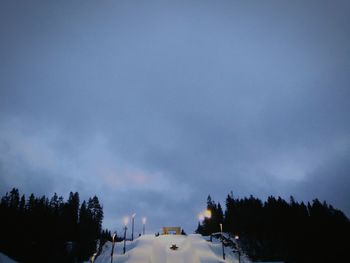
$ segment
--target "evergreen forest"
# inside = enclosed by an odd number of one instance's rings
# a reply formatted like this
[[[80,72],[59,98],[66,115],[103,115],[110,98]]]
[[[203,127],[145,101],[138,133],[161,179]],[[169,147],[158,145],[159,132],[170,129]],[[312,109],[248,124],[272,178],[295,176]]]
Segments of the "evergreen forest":
[[[268,261],[280,260],[286,262],[347,262],[343,260],[348,258],[349,249],[350,221],[344,213],[325,202],[321,202],[317,199],[307,203],[302,202],[298,202],[291,196],[289,202],[280,197],[276,198],[271,195],[265,202],[252,196],[248,198],[235,198],[231,192],[226,198],[225,211],[223,211],[220,203],[216,203],[209,195],[207,201],[207,207],[211,212],[211,217],[199,222],[196,232],[205,235],[220,232],[220,223],[223,224],[223,231],[229,233],[232,237],[239,236],[238,242],[239,248],[253,260]]]
[[[78,262],[88,260],[91,255],[95,253],[100,239],[107,239],[111,234],[107,231],[102,231],[103,209],[97,196],[93,196],[86,201],[81,202],[78,192],[70,192],[67,202],[55,193],[51,198],[44,196],[37,197],[33,194],[26,198],[25,195],[20,195],[19,190],[15,188],[1,198],[0,207],[0,251],[20,262]]]

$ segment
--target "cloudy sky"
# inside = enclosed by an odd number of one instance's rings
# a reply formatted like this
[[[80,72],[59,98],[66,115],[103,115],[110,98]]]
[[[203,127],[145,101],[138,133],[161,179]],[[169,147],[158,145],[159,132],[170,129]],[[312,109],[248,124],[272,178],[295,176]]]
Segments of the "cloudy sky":
[[[120,230],[122,216],[137,212],[137,232],[141,216],[147,216],[149,229],[156,230],[164,225],[179,225],[192,233],[197,223],[197,214],[204,208],[207,195],[211,194],[214,200],[222,202],[231,189],[236,197],[254,195],[264,199],[269,195],[294,196],[298,200],[325,199],[350,215],[350,21],[348,1],[198,1],[17,1],[3,0],[0,7],[0,195],[17,186],[21,192],[51,195],[56,192],[66,197],[70,191],[79,191],[82,199],[97,194],[104,206],[104,227]]]

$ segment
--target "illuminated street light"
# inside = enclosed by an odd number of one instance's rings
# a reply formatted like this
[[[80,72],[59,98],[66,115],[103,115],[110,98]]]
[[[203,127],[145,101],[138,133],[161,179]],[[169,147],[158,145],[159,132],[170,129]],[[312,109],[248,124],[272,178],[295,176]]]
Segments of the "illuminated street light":
[[[124,217],[124,221],[123,219],[124,223],[124,241],[123,254],[125,254],[126,250],[126,237],[127,225],[129,221],[129,218],[128,217]]]
[[[204,217],[210,219],[212,215],[212,214],[211,210],[207,209],[204,211]]]
[[[205,209],[207,210],[204,210],[200,213],[198,215],[198,220],[199,220],[198,225],[200,228],[201,222],[202,222],[206,219],[211,219],[212,215],[212,213],[210,209]],[[212,242],[212,235],[210,235],[210,242]],[[209,222],[204,222],[207,223]]]
[[[205,218],[204,214],[202,213],[201,212],[198,216],[199,223],[200,222],[202,222]]]
[[[225,260],[224,244],[223,237],[223,226],[220,222],[221,239],[222,245],[222,250],[223,260]]]
[[[203,217],[203,220],[207,219],[211,219],[212,215],[212,213],[210,209],[207,209],[203,211],[200,215],[204,216]],[[212,234],[210,234],[210,242],[212,242]]]
[[[212,215],[212,214],[211,210],[207,209],[198,214],[198,219],[199,221],[203,221],[205,219],[210,219]]]
[[[136,214],[135,212],[132,216],[132,234],[131,239],[133,242],[134,238],[134,219],[136,215]]]
[[[143,235],[145,235],[145,227],[146,221],[146,217],[144,217],[142,218],[143,230]]]
[[[113,257],[115,242],[116,232],[114,232],[114,234],[112,236],[112,244],[111,259],[111,263],[113,262]]]
[[[241,253],[241,252],[238,245],[239,236],[237,235],[235,235],[236,244],[237,248],[236,252],[238,253],[238,259],[239,263],[242,261],[240,261]]]
[[[129,224],[129,219],[126,215],[123,219],[124,226],[127,226],[128,222]]]

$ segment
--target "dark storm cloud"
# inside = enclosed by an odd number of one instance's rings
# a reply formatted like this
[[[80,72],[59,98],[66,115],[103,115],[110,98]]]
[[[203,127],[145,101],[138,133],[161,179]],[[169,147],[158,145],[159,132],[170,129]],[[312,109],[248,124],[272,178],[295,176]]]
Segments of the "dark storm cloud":
[[[263,3],[231,1],[142,2],[118,1],[33,2],[27,3],[11,1],[0,3],[0,40],[0,145],[1,193],[16,185],[26,191],[67,194],[76,189],[85,198],[93,194],[100,196],[105,208],[107,227],[117,227],[115,220],[129,213],[148,214],[152,230],[168,222],[194,228],[196,215],[203,207],[207,194],[211,193],[215,200],[222,200],[229,191],[241,196],[252,194],[262,197],[272,194],[308,199],[319,196],[333,201],[335,205],[349,212],[346,193],[333,197],[345,185],[349,185],[349,166],[350,114],[349,63],[350,51],[348,3],[344,1],[267,1]]]

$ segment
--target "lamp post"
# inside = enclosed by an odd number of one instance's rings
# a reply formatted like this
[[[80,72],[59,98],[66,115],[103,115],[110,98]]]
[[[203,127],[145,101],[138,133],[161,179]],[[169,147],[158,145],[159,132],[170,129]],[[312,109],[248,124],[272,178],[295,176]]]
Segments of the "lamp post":
[[[127,225],[129,221],[129,219],[130,218],[126,217],[124,219],[124,241],[123,254],[125,254],[126,250],[126,237]]]
[[[205,210],[204,214],[205,218],[210,219],[211,219],[212,215],[212,214],[211,210],[207,209],[208,210]],[[212,242],[212,232],[210,235],[210,242]]]
[[[144,217],[142,218],[143,230],[143,235],[145,235],[145,227],[146,221],[146,217]]]
[[[241,254],[238,244],[239,236],[237,235],[235,236],[236,244],[237,248],[238,258],[239,263],[241,262],[240,259]]]
[[[205,218],[204,214],[202,213],[201,212],[198,216],[198,220],[200,224]]]
[[[212,215],[212,214],[211,210],[207,209],[204,211],[204,217],[210,219]]]
[[[220,224],[221,236],[222,246],[222,250],[223,260],[225,260],[224,244],[223,239],[223,227],[221,223]]]
[[[198,226],[196,232],[196,233],[198,232],[199,234],[203,234],[203,230],[202,223],[204,220],[204,215],[202,212],[198,214]]]
[[[112,244],[111,259],[111,263],[113,262],[113,255],[114,251],[115,241],[116,232],[114,232],[114,234],[112,236]]]
[[[132,216],[132,232],[131,239],[133,242],[134,238],[134,219],[136,215],[136,214],[135,212]]]
[[[199,223],[199,225],[201,221],[205,221],[205,219],[209,220],[210,218],[211,220],[212,214],[211,210],[207,209],[205,210],[198,215]],[[212,236],[210,232],[210,242],[212,242]]]

